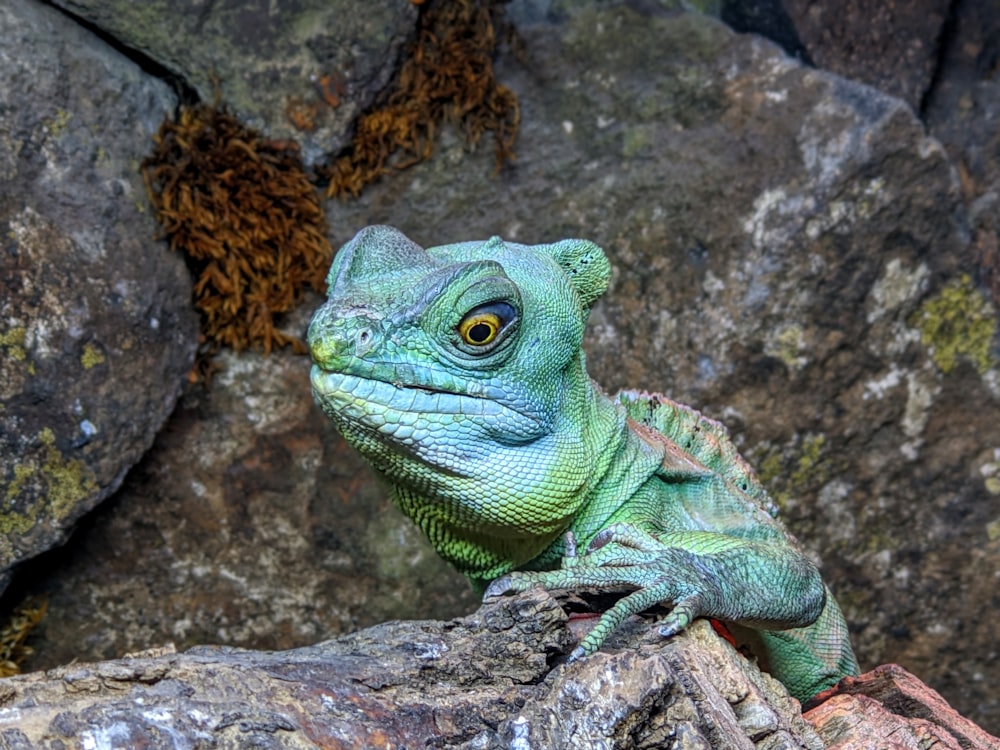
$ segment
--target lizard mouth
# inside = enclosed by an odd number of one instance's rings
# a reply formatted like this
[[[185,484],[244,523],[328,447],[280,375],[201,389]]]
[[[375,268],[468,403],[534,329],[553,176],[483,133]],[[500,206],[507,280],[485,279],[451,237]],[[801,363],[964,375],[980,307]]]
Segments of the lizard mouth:
[[[540,416],[507,405],[496,398],[502,391],[496,387],[460,382],[449,376],[437,374],[442,383],[397,383],[383,377],[329,371],[314,365],[311,371],[311,384],[316,399],[328,416],[341,426],[361,427],[407,445],[416,445],[422,440],[433,440],[451,432],[467,432],[476,426],[489,430],[495,440],[507,443],[523,443],[537,438],[543,431],[543,421]]]

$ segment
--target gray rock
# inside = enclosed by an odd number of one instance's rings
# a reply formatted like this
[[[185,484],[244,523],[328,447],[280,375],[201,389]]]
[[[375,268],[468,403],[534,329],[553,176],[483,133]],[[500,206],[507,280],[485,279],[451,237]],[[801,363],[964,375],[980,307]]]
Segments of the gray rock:
[[[1,683],[0,747],[21,750],[58,747],[228,748],[431,747],[471,750],[521,748],[591,750],[618,747],[718,750],[848,750],[942,748],[993,750],[999,741],[956,713],[939,695],[901,668],[892,664],[843,682],[844,691],[802,715],[798,702],[702,621],[670,640],[649,636],[650,618],[632,618],[603,651],[569,664],[564,658],[575,642],[574,624],[548,592],[536,591],[488,602],[470,616],[449,621],[391,622],[303,649],[263,652],[204,646],[179,654],[168,648],[131,655],[119,660],[69,666],[7,679]]]
[[[0,493],[0,591],[7,583],[10,567],[63,541],[75,521],[116,489],[172,409],[193,356],[197,321],[190,307],[191,283],[182,261],[158,242],[137,166],[160,120],[176,105],[169,87],[141,73],[130,61],[57,12],[29,0],[11,0],[0,7],[0,203],[0,236],[5,244],[0,263],[4,292],[0,299]]]
[[[65,742],[69,746],[172,748],[189,746],[226,748],[435,747],[454,749],[664,747],[678,734],[687,747],[739,750],[778,748],[818,750],[824,745],[785,690],[718,637],[706,621],[673,639],[644,643],[649,623],[638,622],[616,641],[618,648],[572,664],[558,665],[573,643],[564,611],[547,592],[537,591],[487,604],[469,616],[451,621],[393,622],[300,650],[263,652],[205,646],[183,653],[140,654],[117,661],[75,665],[5,680],[0,687],[5,706],[0,719],[0,747],[28,750]],[[896,734],[905,732],[905,722],[895,721]],[[13,728],[1,719],[17,716]]]
[[[815,3],[808,0],[785,0],[784,5],[812,62],[819,67],[876,87],[907,102],[915,111],[919,111],[924,97],[934,83],[950,9],[956,5],[946,0],[923,0],[900,3],[887,3],[880,0],[850,0],[834,3]]]
[[[969,205],[969,219],[973,236],[972,249],[978,262],[980,277],[989,288],[996,304],[1000,306],[1000,157],[1000,78],[995,74],[1000,60],[1000,14],[994,0],[969,0],[956,6],[953,32],[949,39],[935,87],[928,98],[925,110],[927,124],[934,136],[941,140],[957,167],[964,195]]]
[[[403,44],[414,32],[417,9],[411,2],[371,2],[367,0],[286,0],[280,4],[246,0],[206,3],[201,0],[159,0],[139,3],[128,0],[52,0],[54,4],[83,19],[178,78],[204,101],[213,101],[217,93],[244,121],[277,139],[295,138],[303,148],[303,155],[308,165],[348,144],[351,123],[389,82]]]
[[[821,68],[875,87],[905,101],[916,111],[920,109],[924,98],[933,85],[949,14],[957,4],[944,0],[923,0],[889,4],[881,0],[842,0],[838,2],[816,2],[812,0],[721,0],[721,3],[706,2],[696,3],[710,11],[717,10],[720,17],[738,31],[758,33],[778,43],[790,54]]]

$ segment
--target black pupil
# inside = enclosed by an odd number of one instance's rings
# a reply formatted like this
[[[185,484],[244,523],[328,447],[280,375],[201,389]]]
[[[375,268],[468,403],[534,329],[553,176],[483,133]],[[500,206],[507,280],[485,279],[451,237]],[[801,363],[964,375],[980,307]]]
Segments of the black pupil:
[[[492,327],[485,323],[477,323],[469,329],[468,334],[470,340],[477,343],[481,343],[487,340],[490,336],[492,332]]]

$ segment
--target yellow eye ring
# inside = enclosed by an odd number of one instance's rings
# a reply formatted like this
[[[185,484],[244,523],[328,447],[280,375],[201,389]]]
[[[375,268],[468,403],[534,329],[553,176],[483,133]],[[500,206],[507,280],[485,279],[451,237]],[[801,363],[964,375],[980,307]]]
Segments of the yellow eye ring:
[[[458,327],[458,332],[465,343],[472,346],[486,346],[494,340],[502,327],[502,322],[499,316],[492,312],[482,312],[469,315],[461,321]]]

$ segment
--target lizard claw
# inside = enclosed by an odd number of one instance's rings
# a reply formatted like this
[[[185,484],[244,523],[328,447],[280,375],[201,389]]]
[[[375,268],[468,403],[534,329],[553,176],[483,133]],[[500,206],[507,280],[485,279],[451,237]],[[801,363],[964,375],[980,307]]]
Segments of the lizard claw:
[[[487,587],[483,594],[484,601],[493,598],[509,594],[516,593],[518,590],[511,575],[506,575],[492,581]]]
[[[564,540],[565,549],[564,554],[564,558],[575,558],[578,556],[577,545],[573,532],[570,530],[565,533]]]
[[[701,597],[695,595],[682,599],[675,604],[672,610],[660,624],[658,632],[661,637],[670,638],[687,629],[692,622],[702,613]]]

